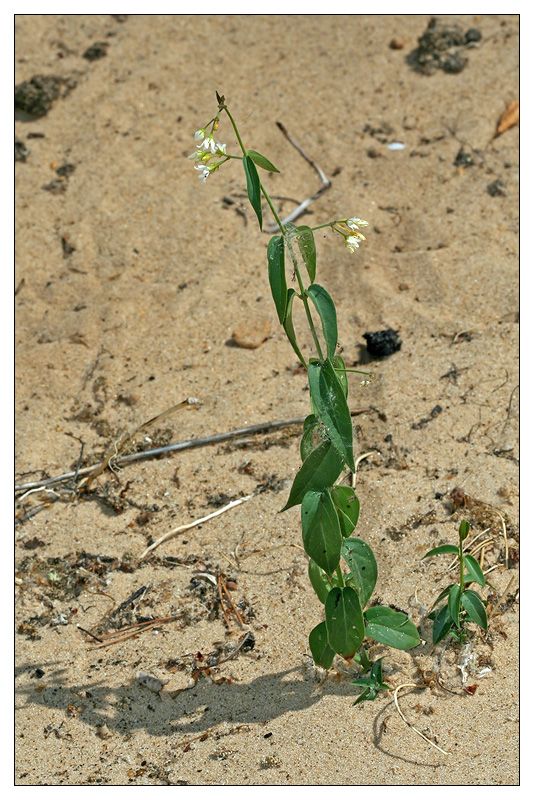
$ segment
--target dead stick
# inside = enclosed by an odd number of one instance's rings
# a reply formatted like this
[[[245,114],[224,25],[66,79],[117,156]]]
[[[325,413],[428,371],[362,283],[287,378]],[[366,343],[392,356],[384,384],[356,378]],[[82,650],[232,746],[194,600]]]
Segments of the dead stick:
[[[261,433],[301,423],[305,420],[307,415],[304,415],[283,420],[266,422],[206,437],[190,440],[132,454],[118,458],[114,463],[118,466],[123,466],[124,464],[168,454],[174,452],[221,443],[244,435]],[[15,492],[23,492],[30,489],[39,488],[59,483],[75,476],[87,475],[103,462],[99,462],[99,464],[84,468],[57,476],[25,484],[15,484]],[[351,410],[351,417],[377,410],[373,408]]]
[[[249,495],[244,497],[236,499],[220,509],[204,517],[187,524],[179,526],[165,534],[148,547],[143,553],[140,558],[140,562],[153,550],[161,544],[177,534],[203,523],[252,498],[255,495]]]

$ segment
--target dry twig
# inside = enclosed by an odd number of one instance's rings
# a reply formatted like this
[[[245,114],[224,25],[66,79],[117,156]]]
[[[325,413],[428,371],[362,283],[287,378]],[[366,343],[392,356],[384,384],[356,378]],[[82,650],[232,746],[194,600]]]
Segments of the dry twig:
[[[394,692],[394,701],[398,712],[404,722],[417,734],[429,744],[440,752],[445,755],[449,755],[451,754],[445,751],[429,739],[411,723],[410,723],[402,712],[399,705],[398,698],[398,693],[400,689],[408,687],[421,688],[426,688],[426,686],[410,683],[405,683],[397,687]]]

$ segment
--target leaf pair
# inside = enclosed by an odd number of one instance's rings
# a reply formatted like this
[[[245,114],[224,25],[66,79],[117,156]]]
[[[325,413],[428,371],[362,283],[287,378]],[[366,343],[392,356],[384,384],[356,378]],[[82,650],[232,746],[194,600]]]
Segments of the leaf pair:
[[[360,677],[352,681],[352,684],[364,688],[364,690],[359,696],[353,704],[354,705],[358,704],[366,700],[373,701],[381,691],[388,691],[392,688],[382,680],[382,657],[372,664],[369,677]]]

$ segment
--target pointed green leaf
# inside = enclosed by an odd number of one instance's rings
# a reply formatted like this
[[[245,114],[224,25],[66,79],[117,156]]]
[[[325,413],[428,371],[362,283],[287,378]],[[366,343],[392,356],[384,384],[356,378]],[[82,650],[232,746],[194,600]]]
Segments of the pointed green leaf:
[[[423,559],[436,555],[441,554],[452,554],[459,555],[459,550],[458,546],[446,544],[435,548],[428,552],[423,557]]]
[[[371,696],[372,694],[372,689],[368,688],[364,691],[363,691],[353,703],[352,705],[354,706],[369,699],[370,700],[374,699],[375,698]],[[351,682],[356,684],[356,681]]]
[[[369,623],[386,626],[392,628],[400,628],[409,620],[406,614],[402,612],[396,611],[388,606],[372,606],[365,610],[364,613],[365,620]]]
[[[320,493],[311,491],[306,493],[302,501],[301,512],[303,544],[306,552],[329,576],[338,567],[340,559],[342,538],[337,514],[332,500],[327,490]]]
[[[298,296],[294,289],[291,288],[287,290],[287,298],[285,314],[285,318],[283,322],[283,326],[287,336],[294,350],[302,364],[306,367],[306,362],[298,346],[292,317],[293,301]]]
[[[308,575],[313,588],[315,591],[321,603],[325,603],[327,595],[333,586],[324,571],[312,560],[309,561]]]
[[[455,584],[451,584],[442,591],[436,600],[433,604],[432,608],[434,608],[440,601],[448,596],[452,588]]]
[[[468,589],[464,591],[461,600],[462,604],[468,615],[469,619],[477,624],[486,631],[488,626],[487,615],[482,601],[479,595],[473,590]]]
[[[484,575],[479,563],[472,555],[466,555],[462,558],[464,559],[464,563],[471,578],[481,586],[484,587],[486,583]]]
[[[330,439],[350,469],[355,470],[353,450],[353,434],[351,417],[343,389],[335,373],[332,363],[328,360],[322,363],[313,358],[308,365],[308,375],[311,397],[316,410],[316,414],[323,424]]]
[[[272,294],[280,322],[283,324],[285,319],[287,304],[289,299],[286,280],[283,239],[280,235],[271,237],[269,242],[267,251],[269,280]]]
[[[459,531],[459,535],[461,540],[464,541],[467,537],[469,533],[470,527],[469,523],[465,520],[463,520],[460,524]]]
[[[377,683],[382,684],[382,678],[383,680],[382,671],[382,662],[383,658],[378,658],[372,665],[370,672],[370,677],[376,681]]]
[[[315,663],[328,670],[331,667],[335,654],[334,650],[329,646],[326,623],[323,621],[312,630],[309,636],[310,649]]]
[[[337,345],[338,332],[337,325],[337,316],[334,302],[326,290],[321,286],[317,284],[313,284],[306,290],[306,294],[312,301],[320,318],[324,337],[327,345],[328,357],[333,359]]]
[[[325,605],[326,626],[328,633],[328,641],[333,650],[346,659],[352,658],[362,643],[365,633],[365,629],[362,611],[357,592],[350,587],[346,586],[342,588],[335,587],[328,594]]]
[[[365,607],[371,596],[376,584],[377,576],[377,564],[372,549],[364,542],[358,538],[348,538],[343,541],[341,549],[341,554],[350,569],[349,581],[358,592],[362,607]]]
[[[335,486],[329,490],[331,495],[339,517],[342,534],[344,538],[350,536],[357,524],[359,516],[360,506],[359,500],[352,488],[347,486]]]
[[[332,485],[339,476],[343,466],[341,457],[330,441],[326,440],[311,452],[304,462],[296,476],[291,489],[289,499],[281,512],[301,503],[307,491],[316,491],[320,492]]]
[[[262,231],[262,218],[261,195],[260,181],[256,167],[251,157],[247,155],[245,155],[242,160],[246,177],[248,198],[257,216],[260,228]]]
[[[449,612],[456,626],[459,627],[460,623],[459,622],[460,602],[461,596],[461,590],[459,585],[453,585],[450,590],[448,598],[448,606]]]
[[[268,171],[278,173],[280,172],[266,157],[254,150],[247,150],[246,155],[250,157],[255,163],[255,164]]]
[[[444,605],[439,611],[434,618],[433,631],[433,643],[436,644],[440,642],[449,632],[453,626],[454,622],[451,616],[447,605]]]
[[[308,273],[311,282],[315,281],[316,269],[316,250],[313,232],[309,226],[302,225],[297,228],[298,233],[294,237],[297,243]]]
[[[346,399],[348,396],[348,381],[345,363],[341,355],[335,355],[332,360],[333,365],[335,369],[338,379],[341,384],[345,394]]]
[[[409,619],[403,626],[396,628],[390,628],[385,625],[380,625],[375,623],[371,623],[366,626],[366,635],[373,639],[391,647],[401,650],[407,650],[418,645],[420,641],[419,635],[416,627]]]

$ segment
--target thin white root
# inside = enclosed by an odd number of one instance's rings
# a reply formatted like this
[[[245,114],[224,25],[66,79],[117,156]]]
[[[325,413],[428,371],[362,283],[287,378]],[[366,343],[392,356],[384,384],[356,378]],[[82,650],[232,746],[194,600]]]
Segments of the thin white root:
[[[397,687],[394,692],[394,699],[395,705],[399,714],[403,720],[409,727],[429,744],[440,752],[445,755],[451,755],[442,749],[425,736],[425,735],[409,722],[402,712],[399,705],[398,698],[398,693],[400,689],[408,687],[421,688],[426,688],[417,684],[409,683],[405,683]]]
[[[179,526],[165,534],[149,546],[143,553],[139,559],[142,560],[152,551],[157,547],[177,534],[192,528],[207,521],[252,498],[255,495],[249,495],[230,502],[225,506],[210,514],[204,517],[187,524]]]

